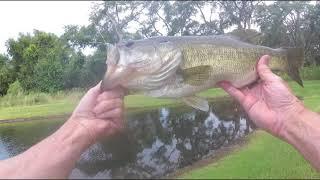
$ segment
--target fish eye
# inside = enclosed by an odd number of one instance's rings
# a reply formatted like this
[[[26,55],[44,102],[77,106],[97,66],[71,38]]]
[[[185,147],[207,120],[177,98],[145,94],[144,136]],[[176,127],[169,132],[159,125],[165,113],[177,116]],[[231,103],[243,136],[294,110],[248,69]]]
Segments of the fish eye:
[[[130,41],[126,43],[125,46],[129,48],[130,47],[135,43],[132,41]]]

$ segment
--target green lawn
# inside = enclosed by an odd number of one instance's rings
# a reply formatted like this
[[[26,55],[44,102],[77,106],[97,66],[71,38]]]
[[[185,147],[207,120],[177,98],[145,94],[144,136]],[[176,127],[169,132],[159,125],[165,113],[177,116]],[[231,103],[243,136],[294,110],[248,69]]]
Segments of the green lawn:
[[[189,172],[181,176],[180,178],[188,178],[186,179],[194,178],[198,179],[203,178],[209,179],[218,178],[275,178],[279,179],[315,178],[320,178],[320,174],[317,174],[295,149],[294,149],[289,145],[262,131],[257,131],[251,135],[248,144],[216,162],[209,165]]]
[[[27,106],[22,106],[4,107],[0,108],[0,119],[29,118],[27,117],[43,116],[56,115],[68,113],[72,112],[76,105],[78,101],[71,101],[67,97],[66,100],[50,101],[50,103],[46,104]],[[307,100],[306,103],[308,107],[318,106],[314,109],[320,111],[320,106],[315,102],[320,101],[320,95],[319,91],[320,87],[320,83],[319,79],[314,81],[304,81],[305,85],[305,88],[301,88],[295,82],[290,82],[290,85],[293,89],[296,94],[300,96],[304,96]],[[146,97],[141,95],[132,95],[126,97],[125,100],[126,108],[131,109],[156,107],[159,106],[163,106],[174,105],[181,102],[176,100],[162,99],[158,99],[150,97]],[[212,97],[225,96],[227,95],[223,90],[215,88],[217,89],[211,89],[198,94],[201,96],[208,97]]]
[[[58,102],[52,103],[39,105],[25,106],[18,106],[2,108],[0,110],[0,120],[8,119],[21,118],[26,118],[42,116],[59,115],[72,112],[77,103],[65,101],[60,101],[62,102]]]
[[[67,113],[71,113],[76,106],[78,101],[76,100],[70,101],[70,97],[65,100],[59,100],[57,101],[51,100],[50,103],[38,105],[24,106],[0,107],[0,120],[8,119],[21,118],[27,118],[39,116],[46,116],[63,114]],[[182,102],[178,100],[164,99],[159,99],[145,96],[141,95],[131,95],[125,97],[125,107],[132,110],[139,109],[151,108],[161,106],[169,106],[179,104]],[[207,91],[199,94],[202,96],[215,97],[223,95],[227,95],[220,89],[212,89]]]
[[[289,85],[297,96],[300,96],[304,98],[304,103],[306,106],[314,111],[320,112],[320,80],[313,80],[311,81],[304,81],[304,88],[303,88],[299,86],[295,83],[294,82],[290,82]]]

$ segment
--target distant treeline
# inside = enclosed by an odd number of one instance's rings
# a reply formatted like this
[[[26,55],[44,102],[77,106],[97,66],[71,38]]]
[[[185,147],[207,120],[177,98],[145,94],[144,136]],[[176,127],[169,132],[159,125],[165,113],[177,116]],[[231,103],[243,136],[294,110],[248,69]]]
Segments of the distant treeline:
[[[242,39],[251,43],[263,45],[275,48],[280,47],[303,47],[305,51],[305,66],[316,66],[320,64],[320,2],[312,3],[305,1],[280,1],[273,3],[266,3],[261,1],[153,1],[107,1],[95,3],[90,16],[90,24],[86,26],[69,25],[65,27],[65,33],[59,37],[54,34],[34,30],[33,34],[20,33],[17,39],[8,39],[6,43],[8,53],[0,54],[0,95],[6,95],[9,86],[21,88],[26,92],[53,92],[80,87],[86,88],[98,82],[102,77],[105,69],[106,51],[106,43],[115,43],[120,39],[138,39],[156,36],[176,36],[225,34],[232,28],[231,34],[238,36]],[[83,55],[82,50],[86,47],[96,48],[93,55]]]

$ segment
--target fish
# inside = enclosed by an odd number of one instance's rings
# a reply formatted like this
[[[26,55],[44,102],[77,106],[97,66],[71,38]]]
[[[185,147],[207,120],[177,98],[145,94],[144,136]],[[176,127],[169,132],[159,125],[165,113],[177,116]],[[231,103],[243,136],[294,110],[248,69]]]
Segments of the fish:
[[[166,36],[152,37],[147,39],[123,41],[113,45],[109,45],[107,49],[107,58],[106,63],[107,69],[101,83],[101,90],[104,91],[111,89],[117,86],[121,86],[129,90],[131,94],[140,93],[149,96],[159,98],[181,99],[183,102],[192,107],[207,112],[209,109],[208,100],[195,95],[198,93],[205,90],[218,87],[217,83],[221,81],[228,81],[237,88],[241,88],[253,83],[258,80],[256,65],[260,57],[266,54],[270,56],[269,67],[274,71],[285,72],[292,79],[303,87],[303,83],[299,74],[299,70],[303,64],[304,60],[304,52],[303,48],[297,47],[283,47],[275,49],[269,47],[251,44],[240,40],[233,36],[227,35],[217,35],[213,36]]]

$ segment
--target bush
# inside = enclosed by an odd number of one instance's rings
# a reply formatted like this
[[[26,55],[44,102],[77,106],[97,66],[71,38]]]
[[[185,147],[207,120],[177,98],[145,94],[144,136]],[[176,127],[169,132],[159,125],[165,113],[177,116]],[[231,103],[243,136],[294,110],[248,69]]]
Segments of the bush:
[[[304,80],[320,80],[320,66],[312,66],[308,67],[303,67],[300,71],[300,75],[303,81]],[[276,74],[280,75],[283,79],[288,81],[292,80],[286,73],[282,72],[279,72]]]
[[[19,95],[17,96],[24,94],[23,88],[22,87],[19,81],[17,79],[14,83],[10,84],[8,90],[7,89],[7,94],[11,95],[15,96],[13,95]]]
[[[304,67],[301,71],[301,73],[302,79],[307,80],[320,80],[320,66],[313,66],[309,67]]]
[[[23,105],[30,105],[41,104],[48,103],[51,99],[50,95],[45,93],[37,93],[33,92],[23,97],[24,98]]]
[[[35,92],[31,92],[27,94],[19,93],[21,94],[8,94],[2,97],[0,95],[0,107],[24,106],[35,105],[39,104],[54,103],[62,101],[74,102],[78,102],[84,94],[86,91],[83,89],[82,89],[77,88],[66,91],[58,91],[54,93],[49,93]]]

